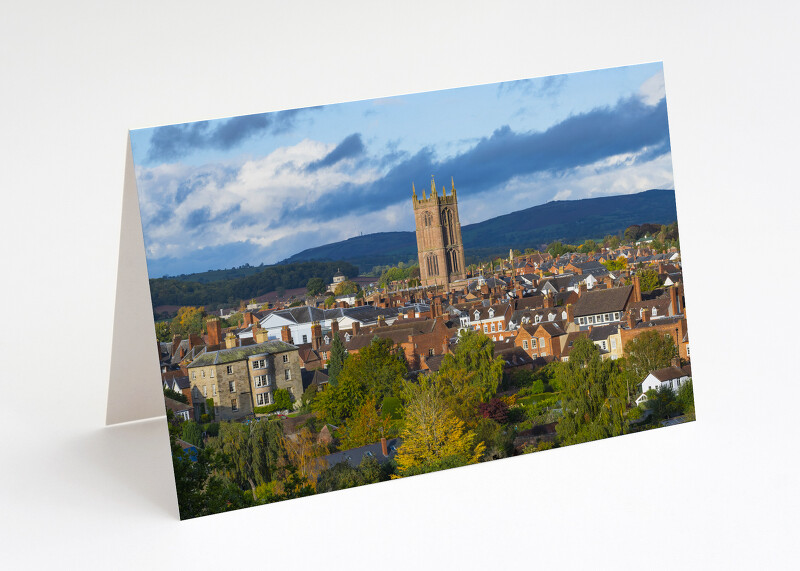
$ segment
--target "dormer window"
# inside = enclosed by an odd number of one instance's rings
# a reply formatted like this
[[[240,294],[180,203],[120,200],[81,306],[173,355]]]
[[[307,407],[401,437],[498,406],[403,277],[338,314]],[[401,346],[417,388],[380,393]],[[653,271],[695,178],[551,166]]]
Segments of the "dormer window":
[[[480,315],[478,311],[477,310],[474,314],[474,320],[477,321],[480,319]]]
[[[494,311],[493,309],[489,309],[489,317],[492,318],[494,317]]]
[[[330,337],[327,335],[325,335],[324,338],[324,343],[326,344],[330,343]]]
[[[349,342],[351,337],[349,333],[345,333],[345,341],[348,342]]]

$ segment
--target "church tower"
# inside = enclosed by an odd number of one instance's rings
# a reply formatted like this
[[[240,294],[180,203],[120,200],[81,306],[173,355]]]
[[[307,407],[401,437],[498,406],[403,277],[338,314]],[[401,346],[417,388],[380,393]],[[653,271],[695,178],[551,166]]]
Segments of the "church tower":
[[[422,197],[418,198],[412,182],[412,198],[415,220],[421,283],[424,286],[447,286],[454,281],[461,280],[466,277],[464,253],[457,202],[457,193],[451,178],[451,191],[449,195],[443,185],[440,196],[437,192],[435,182],[432,176],[430,198],[423,189]]]

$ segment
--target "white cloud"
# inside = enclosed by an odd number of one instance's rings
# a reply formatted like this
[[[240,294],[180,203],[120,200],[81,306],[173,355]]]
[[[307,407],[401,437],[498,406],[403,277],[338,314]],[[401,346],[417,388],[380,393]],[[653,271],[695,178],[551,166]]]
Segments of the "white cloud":
[[[639,92],[643,102],[648,105],[656,105],[659,101],[665,97],[665,86],[663,70],[660,71],[645,81],[640,87]]]

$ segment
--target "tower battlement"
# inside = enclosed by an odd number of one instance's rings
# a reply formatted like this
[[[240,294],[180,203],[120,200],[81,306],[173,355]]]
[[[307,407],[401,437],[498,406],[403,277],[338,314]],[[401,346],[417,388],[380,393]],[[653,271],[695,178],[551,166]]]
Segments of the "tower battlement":
[[[440,195],[437,190],[434,178],[432,175],[431,184],[430,196],[427,195],[424,189],[421,199],[417,194],[412,181],[412,199],[415,209],[419,207],[435,204],[457,204],[457,192],[451,176],[451,185],[450,194],[447,194],[447,189],[443,184]]]

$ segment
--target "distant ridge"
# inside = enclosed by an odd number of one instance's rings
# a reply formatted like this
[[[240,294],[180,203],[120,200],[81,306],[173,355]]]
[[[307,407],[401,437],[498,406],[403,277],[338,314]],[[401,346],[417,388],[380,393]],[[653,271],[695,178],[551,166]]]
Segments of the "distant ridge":
[[[640,193],[575,200],[553,201],[489,219],[478,223],[462,226],[462,233],[467,261],[488,256],[507,255],[508,248],[535,248],[551,242],[580,243],[589,238],[597,238],[621,232],[630,225],[646,223],[668,224],[677,220],[674,190],[652,189]],[[284,260],[278,264],[305,261],[343,260],[358,266],[362,272],[371,270],[375,265],[386,265],[417,258],[415,232],[382,232],[358,236],[342,241],[304,250]]]

